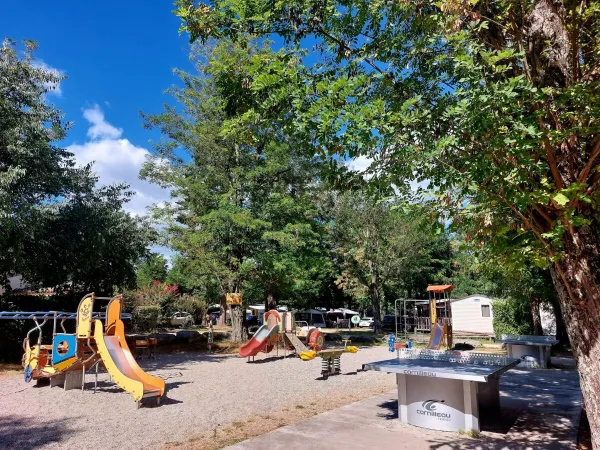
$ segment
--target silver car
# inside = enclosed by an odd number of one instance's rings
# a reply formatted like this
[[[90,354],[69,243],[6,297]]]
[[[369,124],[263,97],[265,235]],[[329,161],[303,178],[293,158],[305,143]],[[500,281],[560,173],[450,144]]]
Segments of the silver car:
[[[191,314],[186,312],[175,312],[170,316],[169,322],[171,326],[179,326],[183,328],[186,327],[193,326],[194,322],[193,318]]]

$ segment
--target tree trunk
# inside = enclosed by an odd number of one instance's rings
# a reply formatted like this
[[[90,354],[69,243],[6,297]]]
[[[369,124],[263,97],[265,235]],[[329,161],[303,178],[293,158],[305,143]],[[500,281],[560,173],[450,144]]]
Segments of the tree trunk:
[[[541,321],[540,308],[540,299],[534,295],[530,295],[530,306],[533,324],[533,328],[534,334],[539,336],[543,335],[543,329]]]
[[[577,359],[581,387],[591,430],[593,448],[600,450],[600,244],[598,231],[587,225],[579,228],[572,234],[565,233],[564,241],[564,259],[551,266],[551,273],[561,306],[573,351]]]
[[[381,317],[380,299],[379,292],[379,286],[377,274],[373,273],[371,277],[371,283],[369,286],[369,293],[374,316],[374,330],[376,334],[382,332]]]
[[[269,310],[276,309],[277,305],[277,302],[274,293],[271,291],[269,291],[265,302],[265,313]]]
[[[550,301],[554,314],[556,329],[556,339],[560,341],[560,344],[566,347],[570,345],[569,337],[567,331],[565,323],[564,318],[558,298],[553,297]]]
[[[245,338],[243,331],[243,314],[244,310],[243,305],[231,305],[231,316],[232,328],[231,341],[235,343],[244,342]]]
[[[221,296],[220,303],[220,315],[217,322],[217,326],[224,327],[226,323],[226,312],[227,310],[226,297],[224,294]]]
[[[566,346],[570,346],[570,342],[563,314],[560,305],[560,304],[557,300],[554,305],[554,309],[556,326],[556,337],[562,345]]]

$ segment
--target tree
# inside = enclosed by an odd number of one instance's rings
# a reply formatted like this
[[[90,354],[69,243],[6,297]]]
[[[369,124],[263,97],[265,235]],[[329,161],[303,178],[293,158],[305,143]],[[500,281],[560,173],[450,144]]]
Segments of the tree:
[[[479,224],[476,239],[485,245],[505,229],[515,229],[531,238],[528,250],[540,265],[548,264],[578,363],[581,384],[595,448],[600,448],[600,338],[596,330],[600,319],[600,199],[600,91],[599,87],[600,7],[596,0],[585,2],[533,0],[524,3],[511,0],[470,2],[417,0],[402,2],[326,2],[302,1],[290,2],[217,1],[208,6],[189,0],[180,0],[177,12],[192,40],[213,37],[238,39],[246,33],[282,36],[291,53],[299,53],[305,37],[313,36],[320,52],[301,87],[296,83],[290,84],[287,95],[273,96],[266,106],[273,112],[282,111],[280,122],[298,124],[290,130],[329,155],[343,149],[353,156],[360,154],[372,155],[384,170],[373,180],[402,187],[414,180],[427,180],[438,200],[432,207],[449,216],[458,227],[461,220]],[[273,63],[265,60],[260,72],[273,71]],[[301,95],[305,102],[291,102]]]
[[[0,49],[0,249],[0,276],[4,284],[7,276],[19,272],[22,264],[29,258],[23,246],[35,238],[36,232],[44,221],[44,205],[76,193],[90,190],[94,183],[89,166],[76,168],[73,154],[52,144],[66,137],[69,124],[63,122],[62,113],[51,105],[47,105],[44,96],[53,90],[64,77],[34,64],[33,53],[36,47],[35,43],[26,40],[23,57],[19,58],[16,42],[5,39]]]
[[[171,186],[175,201],[163,208],[157,208],[154,213],[165,222],[165,232],[170,244],[178,253],[175,266],[186,267],[186,278],[195,277],[207,286],[217,286],[221,304],[221,321],[225,318],[225,294],[230,293],[243,293],[244,284],[251,280],[259,282],[271,303],[276,301],[275,297],[293,291],[310,291],[315,269],[310,266],[314,260],[314,245],[318,242],[321,225],[311,212],[311,183],[314,179],[316,160],[299,157],[292,144],[281,137],[280,130],[261,125],[254,136],[232,134],[224,127],[227,121],[233,121],[256,100],[245,95],[245,69],[259,53],[271,54],[270,50],[255,43],[236,44],[225,42],[206,49],[195,48],[192,56],[197,62],[198,74],[179,73],[184,87],[171,89],[171,93],[178,102],[177,107],[165,106],[164,114],[144,116],[148,127],[157,127],[166,138],[155,147],[156,157],[142,169],[142,176],[157,183]],[[234,306],[232,310],[232,341],[242,341],[242,306]],[[225,71],[222,67],[236,67]]]
[[[467,243],[462,247],[471,248],[471,253],[478,255],[478,259],[482,261],[479,265],[480,274],[485,281],[486,288],[483,292],[493,296],[512,299],[520,304],[527,304],[531,320],[527,321],[532,323],[533,327],[531,333],[538,335],[543,334],[541,319],[541,308],[551,309],[555,316],[556,336],[564,346],[570,345],[556,291],[553,286],[550,271],[546,269],[538,267],[526,257],[527,253],[527,247],[517,251],[520,239],[518,234],[514,232],[508,232],[484,247]],[[504,241],[509,239],[512,247],[508,247]]]
[[[138,266],[136,275],[137,277],[137,284],[140,288],[148,285],[153,281],[165,282],[167,280],[168,270],[167,261],[163,255],[155,253],[152,253],[145,258],[144,258]]]
[[[381,308],[385,301],[384,291],[387,290],[408,298],[427,298],[426,288],[429,283],[442,282],[448,280],[450,265],[450,250],[448,238],[442,233],[436,235],[434,227],[428,224],[423,226],[419,216],[404,215],[389,202],[378,202],[367,195],[355,191],[339,196],[333,209],[332,242],[342,269],[337,281],[338,286],[358,300],[368,297],[375,320],[374,328],[376,332],[381,332]]]
[[[148,247],[155,239],[155,231],[146,219],[132,217],[122,210],[122,205],[128,198],[123,194],[121,186],[108,186],[83,194],[77,194],[67,202],[57,202],[43,207],[42,223],[33,233],[34,239],[23,243],[23,249],[29,257],[21,264],[20,271],[26,280],[45,286],[62,286],[68,283],[75,292],[95,292],[99,294],[112,294],[115,288],[133,288],[136,284],[136,275],[135,268],[139,260],[148,255]]]
[[[70,124],[63,122],[63,114],[52,105],[48,105],[46,96],[65,77],[35,64],[33,57],[34,43],[27,41],[21,59],[16,44],[10,40],[4,40],[0,52],[0,282],[4,282],[9,275],[20,272],[28,282],[48,287],[71,285],[72,289],[111,293],[116,286],[127,287],[135,283],[134,267],[140,257],[146,254],[146,248],[152,238],[153,231],[144,220],[132,218],[122,211],[122,206],[131,194],[125,185],[118,185],[95,188],[97,178],[92,174],[91,165],[77,167],[73,154],[53,144],[65,138]]]

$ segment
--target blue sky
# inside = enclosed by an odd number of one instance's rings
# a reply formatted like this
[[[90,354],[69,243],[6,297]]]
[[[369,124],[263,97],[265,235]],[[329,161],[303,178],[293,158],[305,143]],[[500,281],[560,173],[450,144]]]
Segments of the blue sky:
[[[106,0],[99,2],[64,0],[54,2],[46,0],[4,0],[0,20],[0,29],[4,37],[36,40],[40,46],[35,55],[39,63],[55,69],[69,77],[47,98],[66,114],[66,120],[74,122],[67,138],[62,144],[75,154],[78,163],[85,164],[94,161],[94,170],[99,178],[99,184],[127,182],[135,194],[125,208],[129,213],[144,215],[148,206],[169,200],[169,192],[138,179],[139,170],[151,147],[148,141],[160,138],[157,133],[143,129],[139,112],[156,113],[161,112],[163,102],[170,100],[163,92],[178,81],[172,69],[193,70],[188,58],[190,45],[186,34],[178,35],[179,19],[172,14],[172,0]],[[360,157],[350,163],[355,170],[365,170],[371,162],[367,157]],[[314,46],[314,40],[306,39],[306,47]],[[315,56],[309,55],[305,62],[310,64]],[[276,46],[281,45],[281,39],[275,38]],[[166,249],[156,249],[164,254]]]
[[[147,205],[167,199],[169,194],[137,179],[139,167],[150,147],[148,140],[158,138],[157,134],[143,129],[139,111],[150,113],[160,112],[164,101],[169,100],[163,91],[178,80],[171,71],[176,67],[188,70],[193,68],[188,59],[189,45],[187,35],[178,35],[179,20],[171,12],[173,6],[171,1],[145,1],[137,0],[92,2],[68,0],[53,2],[37,0],[25,1],[4,0],[0,22],[1,33],[18,41],[24,38],[36,40],[40,46],[35,56],[44,65],[54,68],[69,77],[47,98],[66,114],[66,119],[75,123],[63,145],[71,148],[80,164],[96,160],[95,168],[101,183],[128,182],[137,194],[127,208],[132,213],[143,214]]]

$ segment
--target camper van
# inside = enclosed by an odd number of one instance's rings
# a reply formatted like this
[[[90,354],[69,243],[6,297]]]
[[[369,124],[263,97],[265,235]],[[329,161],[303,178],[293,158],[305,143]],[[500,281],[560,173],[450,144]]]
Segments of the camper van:
[[[314,309],[303,311],[299,311],[294,314],[295,322],[299,325],[305,325],[305,322],[309,326],[313,326],[319,328],[326,328],[326,323],[324,315],[322,311]]]

